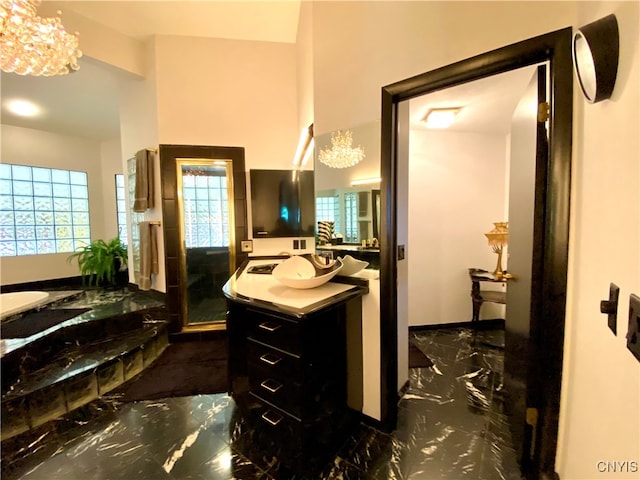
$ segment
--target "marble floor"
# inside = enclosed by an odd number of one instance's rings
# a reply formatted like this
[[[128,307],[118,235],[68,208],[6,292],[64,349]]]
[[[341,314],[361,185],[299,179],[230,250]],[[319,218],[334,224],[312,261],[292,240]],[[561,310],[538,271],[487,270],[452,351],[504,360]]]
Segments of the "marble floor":
[[[474,331],[466,328],[453,328],[410,333],[413,340],[434,362],[434,367],[409,370],[410,385],[399,403],[399,416],[396,430],[387,434],[362,423],[321,473],[301,475],[288,471],[277,458],[268,458],[247,445],[246,425],[237,416],[234,401],[224,394],[194,396],[123,404],[113,397],[95,402],[65,421],[68,428],[61,428],[28,446],[32,453],[24,461],[8,465],[3,458],[2,479],[58,480],[113,479],[159,480],[192,479],[251,479],[274,480],[314,479],[398,479],[459,480],[465,478],[484,480],[520,479],[505,417],[502,410],[502,383],[503,353],[496,345],[505,341],[501,330]]]

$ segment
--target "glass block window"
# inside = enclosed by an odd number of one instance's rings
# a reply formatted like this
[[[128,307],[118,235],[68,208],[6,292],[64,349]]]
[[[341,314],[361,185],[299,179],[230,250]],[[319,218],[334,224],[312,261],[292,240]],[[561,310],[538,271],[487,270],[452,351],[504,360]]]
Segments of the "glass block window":
[[[129,250],[131,251],[135,283],[139,283],[140,267],[140,250],[139,227],[139,223],[144,221],[144,213],[136,212],[133,211],[133,207],[135,200],[135,185],[136,163],[136,158],[132,157],[127,160],[127,171],[129,191],[130,209],[129,208],[130,213],[131,237],[131,244]]]
[[[227,185],[226,168],[218,166],[199,166],[182,166],[182,184],[183,198],[185,243],[187,248],[204,247],[229,247],[229,227]]]
[[[123,174],[115,174],[116,195],[117,215],[118,235],[119,239],[125,246],[128,244],[127,225],[126,208],[125,183]]]
[[[70,253],[79,247],[90,243],[90,229],[87,172],[83,172],[18,165],[3,163],[0,167],[0,256],[8,256],[62,253]]]
[[[337,234],[339,233],[344,235],[341,228],[340,215],[340,205],[339,196],[320,197],[316,197],[316,226],[319,221],[334,221],[334,233]]]
[[[353,192],[345,193],[345,230],[344,241],[347,243],[358,243],[359,239],[358,232],[358,198],[357,193]]]

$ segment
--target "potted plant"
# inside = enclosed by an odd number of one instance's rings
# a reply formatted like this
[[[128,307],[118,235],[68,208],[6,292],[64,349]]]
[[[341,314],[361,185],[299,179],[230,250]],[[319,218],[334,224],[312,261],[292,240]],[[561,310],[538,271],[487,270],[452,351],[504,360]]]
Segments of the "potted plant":
[[[117,285],[118,274],[122,266],[127,266],[127,248],[118,237],[105,242],[103,239],[94,240],[90,244],[80,247],[67,258],[70,263],[73,259],[77,259],[83,281],[83,285],[87,284],[91,287],[94,282],[96,286],[113,286]]]

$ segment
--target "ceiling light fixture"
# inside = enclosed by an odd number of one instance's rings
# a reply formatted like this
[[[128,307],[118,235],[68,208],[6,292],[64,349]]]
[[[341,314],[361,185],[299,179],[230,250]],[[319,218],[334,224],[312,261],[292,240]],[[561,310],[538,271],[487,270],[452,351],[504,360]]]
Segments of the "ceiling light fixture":
[[[35,104],[29,101],[25,100],[16,99],[16,100],[7,101],[6,106],[8,110],[16,115],[26,117],[33,117],[38,115],[41,111],[39,107]]]
[[[365,157],[364,149],[360,146],[356,147],[352,147],[352,134],[350,130],[343,131],[339,130],[331,135],[331,147],[325,146],[319,153],[318,158],[320,162],[332,168],[347,168],[355,165],[361,162]]]
[[[456,117],[460,110],[460,108],[435,108],[429,110],[424,118],[427,128],[440,129],[447,128],[452,125]]]
[[[3,71],[22,75],[45,76],[63,75],[79,69],[77,61],[82,55],[78,47],[78,34],[70,34],[66,32],[62,24],[59,10],[57,17],[39,17],[36,13],[36,8],[41,4],[41,0],[0,0],[0,66]]]

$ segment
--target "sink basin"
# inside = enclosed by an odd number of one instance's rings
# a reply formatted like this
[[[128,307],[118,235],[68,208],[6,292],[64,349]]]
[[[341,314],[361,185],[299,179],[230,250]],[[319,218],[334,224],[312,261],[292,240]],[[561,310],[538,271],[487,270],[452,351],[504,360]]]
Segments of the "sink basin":
[[[356,259],[349,255],[344,255],[346,256],[337,258],[343,263],[343,267],[340,271],[340,276],[347,276],[354,275],[358,273],[369,265],[369,262],[364,261]]]
[[[306,256],[293,256],[276,266],[273,270],[272,275],[281,283],[289,287],[299,289],[308,289],[318,287],[326,283],[340,271],[343,265],[341,260],[336,260],[329,264],[324,265]]]

